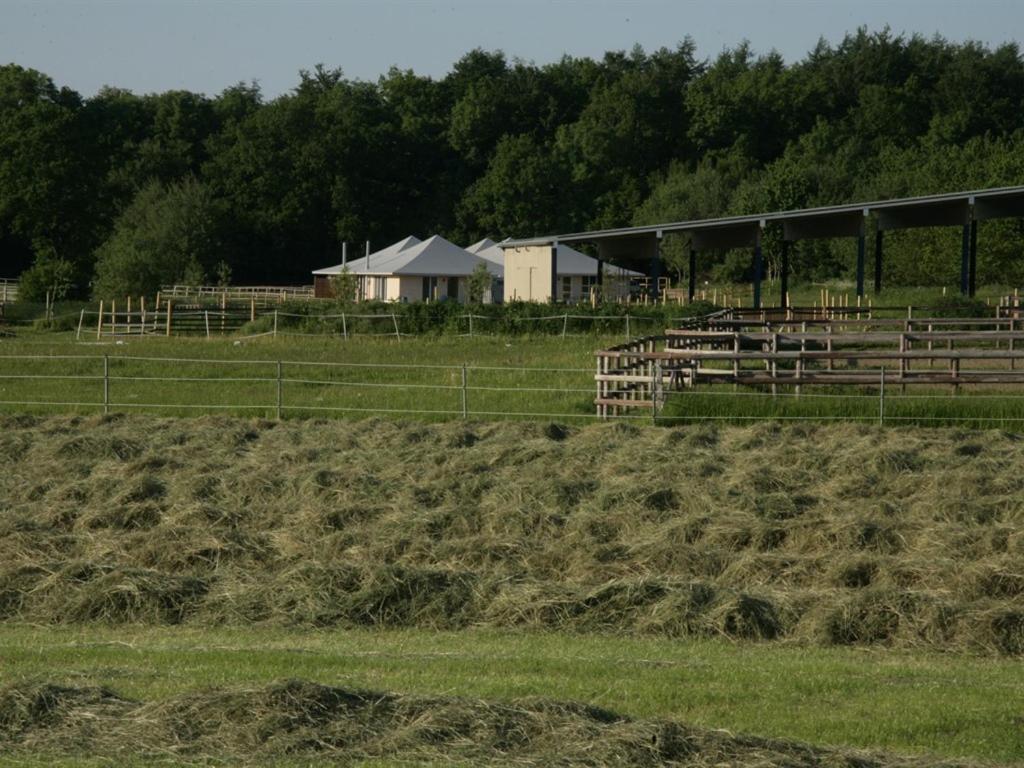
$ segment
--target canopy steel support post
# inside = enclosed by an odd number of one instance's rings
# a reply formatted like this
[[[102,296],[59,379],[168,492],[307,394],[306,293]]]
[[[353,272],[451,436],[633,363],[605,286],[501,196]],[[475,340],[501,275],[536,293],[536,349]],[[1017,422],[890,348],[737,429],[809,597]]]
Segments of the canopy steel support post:
[[[970,225],[969,267],[968,270],[968,295],[974,298],[976,289],[977,243],[978,220],[972,218]]]
[[[760,233],[758,233],[754,247],[753,268],[753,308],[758,309],[761,307],[761,285],[763,269],[763,258]]]
[[[662,259],[662,234],[659,230],[656,234],[656,248],[652,255],[651,270],[652,283],[651,292],[651,298],[653,303],[657,303],[660,297],[660,282]]]
[[[558,299],[558,274],[557,270],[558,252],[558,244],[556,240],[551,247],[551,273],[550,294],[549,303],[555,303]]]
[[[970,222],[965,222],[962,228],[961,270],[960,271],[960,293],[967,296],[969,289],[969,264],[970,242]]]
[[[882,286],[882,269],[883,247],[883,237],[884,233],[882,229],[877,229],[875,235],[875,245],[874,284],[874,291],[876,294],[881,292]]]
[[[781,293],[780,306],[784,308],[788,308],[788,294],[790,250],[790,241],[783,239],[782,244],[781,260],[780,289]]]
[[[857,253],[856,279],[857,289],[856,293],[858,297],[863,297],[865,292],[864,290],[865,274],[865,235],[863,229],[858,236]]]
[[[691,247],[689,254],[688,292],[688,302],[691,303],[695,300],[696,284],[696,258],[697,254],[696,250]]]

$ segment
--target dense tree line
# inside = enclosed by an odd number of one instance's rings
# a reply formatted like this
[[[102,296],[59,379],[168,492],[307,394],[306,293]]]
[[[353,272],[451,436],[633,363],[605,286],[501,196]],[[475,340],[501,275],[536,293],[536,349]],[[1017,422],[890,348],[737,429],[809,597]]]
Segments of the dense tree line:
[[[292,92],[266,101],[256,85],[238,84],[213,97],[182,91],[140,95],[110,87],[87,99],[38,72],[12,64],[0,68],[0,246],[5,276],[21,272],[28,288],[63,284],[79,295],[148,291],[163,281],[231,274],[236,282],[307,282],[310,269],[340,260],[341,242],[386,244],[409,234],[441,233],[456,242],[755,212],[1024,182],[1024,60],[1016,45],[989,47],[861,30],[832,45],[821,41],[804,59],[788,65],[778,54],[757,55],[745,44],[704,61],[688,39],[673,50],[610,52],[600,60],[567,57],[543,67],[508,59],[501,52],[470,51],[440,80],[393,68],[376,82],[349,80],[337,69],[302,71]],[[893,234],[886,265],[888,279],[909,283],[955,282],[959,234],[946,229]],[[1019,221],[984,223],[979,280],[1024,279],[1024,231]],[[795,257],[797,278],[848,276],[855,245],[838,240],[800,243]],[[742,254],[716,254],[702,265],[724,277],[741,277],[749,259]]]

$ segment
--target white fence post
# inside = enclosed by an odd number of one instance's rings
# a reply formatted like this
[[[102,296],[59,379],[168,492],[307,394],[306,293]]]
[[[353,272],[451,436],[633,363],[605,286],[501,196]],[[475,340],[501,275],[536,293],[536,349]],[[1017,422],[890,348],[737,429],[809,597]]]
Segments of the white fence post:
[[[282,420],[283,402],[283,386],[282,363],[279,359],[276,364],[276,415],[278,420]]]
[[[109,356],[105,354],[103,357],[103,411],[105,415],[109,414],[110,398],[109,383],[110,385],[109,374]]]
[[[885,369],[883,365],[881,369],[880,377],[879,400],[879,424],[880,426],[884,425],[885,393]]]
[[[466,364],[462,364],[461,375],[462,413],[463,420],[468,419],[468,372]]]

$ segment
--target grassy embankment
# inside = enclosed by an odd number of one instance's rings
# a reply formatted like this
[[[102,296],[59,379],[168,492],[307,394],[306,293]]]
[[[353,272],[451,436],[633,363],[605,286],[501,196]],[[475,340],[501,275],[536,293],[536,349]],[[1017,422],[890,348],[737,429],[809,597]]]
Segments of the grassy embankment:
[[[5,507],[0,526],[0,653],[9,683],[0,722],[19,724],[11,746],[109,755],[115,742],[160,750],[176,732],[181,755],[253,754],[401,755],[476,763],[507,758],[492,717],[530,733],[512,752],[539,765],[593,742],[597,760],[662,764],[680,754],[628,751],[667,738],[658,717],[821,743],[1011,761],[1024,755],[1019,707],[1024,630],[1024,539],[1020,535],[1023,445],[1013,434],[836,426],[689,427],[667,430],[601,424],[578,430],[532,424],[406,424],[387,422],[259,422],[225,419],[37,418],[4,417],[0,431],[0,497]],[[341,694],[259,688],[283,676],[415,695],[386,713],[387,732],[406,734],[408,744],[361,736],[362,754],[342,751],[336,741],[348,715],[315,716],[308,703]],[[145,707],[79,691],[83,711],[37,722],[23,712],[42,695],[24,681],[43,679],[73,685],[106,684]],[[582,700],[645,720],[613,732],[576,710],[504,703],[523,695]],[[729,742],[733,762],[782,764],[747,744]],[[96,705],[109,708],[109,731],[86,733]],[[702,761],[726,759],[705,744],[707,734],[693,737]],[[792,748],[807,765],[845,762]],[[490,723],[487,737],[464,723]],[[190,717],[210,726],[184,728]]]

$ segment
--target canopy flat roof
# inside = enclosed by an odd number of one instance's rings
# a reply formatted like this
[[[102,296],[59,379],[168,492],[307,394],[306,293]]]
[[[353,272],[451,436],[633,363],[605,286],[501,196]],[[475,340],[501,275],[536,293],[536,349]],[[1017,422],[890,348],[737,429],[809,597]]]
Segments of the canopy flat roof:
[[[785,240],[793,240],[826,237],[856,236],[863,233],[864,219],[874,213],[882,230],[930,226],[948,226],[964,224],[972,220],[1024,216],[1024,186],[1015,186],[804,209],[612,229],[512,240],[500,243],[501,249],[574,242],[608,243],[621,239],[643,240],[669,233],[690,233],[696,249],[739,247],[753,242],[768,222],[783,223]]]

